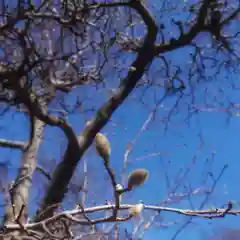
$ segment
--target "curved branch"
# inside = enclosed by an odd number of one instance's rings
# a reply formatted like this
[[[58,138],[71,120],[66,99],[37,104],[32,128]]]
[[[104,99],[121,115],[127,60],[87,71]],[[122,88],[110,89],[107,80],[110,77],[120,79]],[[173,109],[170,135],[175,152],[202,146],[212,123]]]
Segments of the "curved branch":
[[[40,173],[49,181],[51,180],[51,174],[47,172],[44,168],[38,165],[36,166],[36,170]]]
[[[82,134],[79,136],[78,141],[79,145],[69,142],[63,159],[59,164],[53,173],[52,180],[48,188],[40,208],[40,212],[47,208],[47,206],[51,206],[63,201],[64,195],[67,190],[67,187],[76,168],[78,163],[85,152],[92,143],[97,132],[99,132],[108,122],[112,115],[134,89],[137,83],[141,78],[147,67],[149,67],[155,55],[154,46],[157,34],[157,27],[153,18],[147,9],[142,5],[140,1],[131,1],[128,6],[134,8],[142,18],[147,26],[148,30],[144,43],[138,54],[136,59],[133,63],[131,68],[126,78],[122,80],[121,84],[116,92],[97,112],[94,118],[86,124]],[[46,218],[52,216],[55,208],[51,208],[50,211],[40,218],[34,219],[37,221],[41,221],[43,217]]]

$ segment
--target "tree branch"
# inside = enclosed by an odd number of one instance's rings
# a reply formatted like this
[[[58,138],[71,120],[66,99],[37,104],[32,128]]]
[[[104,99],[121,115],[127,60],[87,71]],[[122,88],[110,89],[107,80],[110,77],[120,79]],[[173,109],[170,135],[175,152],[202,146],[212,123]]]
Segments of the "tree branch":
[[[23,150],[25,149],[26,145],[24,142],[20,141],[15,141],[3,139],[0,139],[0,147],[6,147],[14,149],[18,149]]]
[[[224,25],[228,24],[229,22],[238,17],[239,17],[240,13],[240,7],[238,7],[235,11],[226,18],[221,22],[221,26]]]
[[[179,48],[187,45],[191,43],[194,38],[203,30],[205,29],[205,19],[207,15],[208,5],[209,7],[209,2],[208,0],[204,0],[204,1],[199,11],[198,18],[197,16],[197,21],[187,33],[180,35],[180,37],[179,38],[169,42],[170,43],[162,44],[157,44],[156,47],[156,55],[167,52],[172,51]]]
[[[36,170],[43,175],[46,179],[50,181],[51,179],[51,174],[47,172],[44,168],[40,166],[36,166]]]
[[[154,48],[157,32],[157,27],[155,22],[148,10],[142,5],[140,1],[132,1],[128,5],[136,10],[143,19],[148,29],[143,46],[140,50],[135,61],[134,61],[130,70],[126,78],[122,80],[121,84],[116,92],[97,112],[94,118],[86,124],[82,134],[78,137],[78,143],[75,144],[69,141],[63,160],[59,164],[53,173],[52,180],[48,188],[40,208],[40,212],[48,206],[53,205],[62,201],[68,185],[79,161],[85,152],[92,143],[97,132],[99,132],[107,123],[115,111],[123,102],[133,90],[147,68],[151,63],[155,55]],[[42,216],[46,218],[53,215],[54,209],[53,207],[50,211]],[[39,221],[43,218],[36,218],[36,221]]]
[[[12,209],[12,211],[8,211],[8,213],[5,217],[5,223],[13,222],[16,221],[16,217],[19,216],[18,222],[20,220],[22,224],[26,221],[27,217],[27,209],[24,207],[24,209],[21,207],[26,206],[27,206],[29,198],[29,190],[32,184],[32,177],[36,167],[36,159],[37,155],[41,142],[45,124],[40,120],[34,118],[33,124],[35,125],[34,127],[33,138],[31,143],[28,147],[23,149],[21,164],[20,163],[18,174],[9,191],[10,193],[11,203],[10,207],[8,204],[7,208]]]
[[[84,226],[100,224],[106,222],[125,222],[132,218],[128,214],[127,216],[117,217],[114,219],[111,217],[106,217],[94,219],[90,221],[83,218],[80,216],[84,213],[89,213],[87,214],[93,213],[112,210],[117,207],[114,205],[103,205],[82,209],[76,209],[62,212],[55,215],[51,217],[36,223],[28,223],[21,226],[18,224],[8,224],[4,226],[5,234],[9,233],[13,231],[21,231],[23,226],[26,231],[34,231],[38,232],[39,231],[43,234],[51,234],[47,227],[49,224],[54,223],[56,224],[57,222],[62,220],[67,219],[72,222],[72,224],[84,225]],[[232,209],[232,203],[230,200],[226,208],[221,208],[198,210],[184,209],[164,207],[152,205],[145,205],[143,210],[150,211],[155,211],[159,212],[161,211],[174,213],[183,215],[188,216],[211,219],[216,218],[221,218],[227,215],[240,215],[240,210],[236,210]],[[136,204],[122,204],[118,207],[120,211],[127,210],[131,209]]]

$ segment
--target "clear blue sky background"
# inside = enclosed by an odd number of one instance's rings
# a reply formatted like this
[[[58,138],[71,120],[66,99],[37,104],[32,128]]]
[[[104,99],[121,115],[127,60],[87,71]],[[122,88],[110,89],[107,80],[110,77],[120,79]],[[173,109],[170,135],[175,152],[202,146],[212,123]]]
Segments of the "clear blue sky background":
[[[229,199],[238,202],[240,198],[238,189],[239,175],[239,140],[240,118],[233,114],[228,122],[228,115],[222,111],[230,102],[240,103],[239,91],[232,89],[230,81],[239,82],[239,76],[223,72],[218,78],[211,82],[201,84],[195,93],[196,99],[196,105],[200,108],[205,108],[205,111],[191,117],[190,126],[183,122],[187,115],[187,108],[191,99],[185,96],[179,104],[178,111],[171,119],[166,132],[162,118],[167,115],[179,96],[169,98],[163,102],[164,107],[159,109],[154,120],[140,137],[130,156],[131,162],[128,167],[128,172],[136,168],[145,168],[149,170],[150,176],[145,186],[126,196],[123,201],[133,203],[141,199],[148,204],[158,204],[167,198],[168,191],[176,185],[176,177],[181,169],[185,170],[196,154],[196,163],[191,166],[191,170],[176,192],[181,193],[188,191],[183,186],[195,188],[204,186],[211,188],[213,182],[210,178],[205,182],[207,171],[212,172],[216,178],[225,164],[229,166],[225,173],[217,184],[214,192],[204,208],[219,207],[227,203]],[[113,116],[112,121],[102,131],[107,134],[112,145],[111,165],[115,169],[119,182],[121,173],[124,154],[127,144],[135,138],[149,115],[150,111],[155,105],[154,95],[159,100],[164,92],[157,88],[147,89],[138,88]],[[224,219],[209,220],[193,218],[192,223],[176,238],[180,240],[205,239],[221,227],[239,227],[240,218],[228,216]],[[0,128],[4,127],[0,132],[0,138],[16,140],[28,140],[28,121],[24,116],[11,112],[0,118]],[[98,195],[97,202],[102,205],[103,200],[111,197],[111,189],[105,190],[103,175],[98,173],[104,169],[92,146],[85,156],[90,166],[90,185],[97,194],[103,194],[103,188],[105,196]],[[54,158],[59,161],[64,150],[64,135],[56,128],[47,128],[45,140],[40,149],[39,160]],[[106,101],[109,93],[108,89],[117,86],[118,79],[108,79],[105,87],[101,87],[97,90],[93,87],[84,87],[75,91],[67,100],[71,103],[78,95],[82,99],[89,97],[88,106],[99,106]],[[143,239],[171,239],[177,231],[188,218],[177,215],[161,214],[164,224],[177,220],[179,224],[164,228],[155,227],[146,232]],[[11,164],[8,178],[13,179],[20,162],[20,152],[1,148],[1,161],[10,160]],[[85,120],[90,118],[92,113],[83,115],[75,114],[69,117],[69,121],[78,134],[83,127]],[[188,59],[187,50],[183,49],[172,53],[168,55],[174,63],[186,68]],[[194,208],[198,209],[204,199],[205,195],[200,195],[192,198]],[[149,158],[142,160],[135,159],[154,152],[162,152],[163,156]],[[152,66],[150,74],[150,79],[157,78],[154,74],[158,71],[159,62],[155,61]],[[187,199],[170,206],[181,208],[191,208]],[[206,89],[208,89],[208,102],[216,106],[216,110],[208,111],[205,103]],[[32,189],[32,199],[39,198],[36,189]],[[203,140],[203,145],[198,152],[198,148],[200,144],[199,132]],[[178,18],[181,19],[186,17],[184,12],[179,12]],[[169,179],[170,189],[166,185],[165,172]],[[169,19],[163,16],[160,21],[167,23]],[[139,102],[139,98],[143,95],[144,90],[143,104]],[[204,35],[197,40],[207,41]],[[213,100],[215,95],[222,105]],[[223,89],[224,93],[218,91],[219,86]],[[212,161],[212,152],[216,153]],[[131,230],[131,224],[126,226]],[[31,210],[36,209],[33,204]],[[163,82],[160,76],[159,83]],[[142,28],[137,33],[141,34]],[[161,3],[156,1],[157,6]],[[189,91],[187,87],[185,94]]]

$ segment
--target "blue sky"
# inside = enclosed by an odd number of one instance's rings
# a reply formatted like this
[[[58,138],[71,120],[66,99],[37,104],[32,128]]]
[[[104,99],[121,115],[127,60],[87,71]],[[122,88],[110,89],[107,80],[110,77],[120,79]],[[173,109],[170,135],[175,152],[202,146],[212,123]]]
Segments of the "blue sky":
[[[190,117],[189,126],[183,120],[187,118],[189,104],[191,103],[191,96],[186,96],[189,92],[188,84],[184,96],[179,103],[177,112],[172,116],[167,129],[164,120],[178,98],[179,94],[166,99],[158,110],[154,119],[138,140],[131,154],[127,172],[137,168],[145,168],[149,170],[150,176],[144,187],[137,189],[132,193],[126,194],[123,201],[132,203],[142,200],[148,204],[158,204],[167,198],[169,191],[174,188],[179,181],[176,177],[181,169],[186,170],[187,166],[191,165],[191,169],[178,188],[175,193],[184,193],[190,188],[206,187],[210,189],[214,181],[208,176],[206,181],[207,172],[212,172],[216,178],[226,163],[228,167],[215,189],[204,208],[220,207],[230,199],[237,202],[240,198],[238,189],[239,171],[240,164],[239,162],[238,129],[240,129],[240,118],[233,114],[228,122],[228,115],[222,111],[229,103],[229,99],[235,103],[240,103],[239,91],[232,89],[231,81],[239,83],[239,76],[223,71],[212,81],[204,82],[199,85],[194,84],[195,90],[195,105],[203,111]],[[120,182],[124,155],[127,144],[135,138],[158,100],[162,98],[163,92],[161,88],[153,87],[147,90],[142,87],[134,91],[113,116],[111,122],[101,131],[108,136],[112,146],[111,165],[115,170],[118,181]],[[91,200],[95,197],[98,204],[103,204],[104,200],[111,198],[111,188],[106,188],[105,174],[103,165],[92,146],[84,157],[88,161],[90,171],[89,184],[93,193],[90,192],[88,204],[91,204]],[[195,239],[205,239],[220,228],[229,226],[238,227],[240,222],[240,218],[228,216],[224,219],[209,220],[193,218],[193,222],[175,238],[181,240]],[[106,75],[106,86],[100,86],[98,90],[94,87],[85,87],[76,90],[66,99],[69,103],[73,102],[77,96],[83,99],[89,97],[86,107],[98,107],[107,100],[110,88],[116,87],[119,80],[116,75],[107,70]],[[0,118],[0,128],[4,127],[0,132],[0,138],[16,140],[28,140],[28,121],[23,115],[10,112]],[[53,158],[59,161],[64,150],[65,139],[62,133],[56,128],[47,127],[45,137],[38,156],[39,161],[47,161]],[[163,213],[162,216],[164,225],[177,220],[181,223],[165,228],[153,227],[145,233],[144,239],[171,239],[187,218],[182,216]],[[9,172],[11,181],[13,179],[20,162],[20,153],[15,150],[1,149],[1,161],[10,160],[12,164]],[[191,64],[188,65],[189,57],[186,53],[191,49],[183,49],[166,55],[175,64],[187,70],[191,69]],[[83,128],[85,121],[92,116],[92,112],[84,114],[75,113],[69,117],[69,121],[78,134]],[[160,61],[156,60],[152,65],[148,78],[162,84],[163,79],[159,70]],[[192,197],[191,202],[197,210],[204,200],[205,195]],[[184,200],[179,203],[172,204],[171,207],[186,208],[191,208],[188,200]],[[141,160],[140,158],[152,153],[162,153],[162,155]],[[197,39],[203,44],[208,41],[208,36],[202,35]],[[32,200],[39,196],[35,189],[31,189]],[[182,12],[177,16],[181,19],[187,17]],[[168,18],[163,16],[160,21],[169,22]],[[131,61],[130,56],[123,56],[127,62]],[[189,164],[196,155],[195,165]],[[204,140],[200,150],[199,147],[201,142],[199,136]],[[127,228],[131,231],[132,224],[128,223]],[[144,92],[143,104],[139,101]],[[208,110],[215,105],[215,111]],[[181,78],[186,79],[184,71]],[[219,90],[219,86],[223,89],[223,94]],[[31,210],[36,209],[33,203]],[[206,73],[213,75],[210,70]],[[136,33],[141,34],[141,29]],[[37,177],[33,183],[37,183]],[[220,102],[215,101],[215,97]]]

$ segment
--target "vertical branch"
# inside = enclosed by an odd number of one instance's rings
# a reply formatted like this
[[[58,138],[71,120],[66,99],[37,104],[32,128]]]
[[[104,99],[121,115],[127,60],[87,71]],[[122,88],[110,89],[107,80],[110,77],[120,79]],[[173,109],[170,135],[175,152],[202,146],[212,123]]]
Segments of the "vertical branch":
[[[82,203],[83,207],[85,205],[86,197],[86,193],[88,182],[88,178],[87,173],[88,167],[86,159],[83,159],[83,163],[84,167],[83,165],[84,170],[83,168],[84,174],[84,181],[83,185],[82,198]]]
[[[40,144],[42,139],[44,128],[44,123],[36,118],[33,118],[34,129],[32,135],[31,143],[28,147],[24,149],[21,160],[21,163],[18,174],[15,181],[10,188],[10,192],[11,204],[13,206],[7,206],[8,210],[4,220],[4,224],[14,222],[19,215],[22,210],[22,206],[27,206],[29,197],[29,190],[32,184],[32,177],[36,167],[36,159]],[[20,222],[25,222],[27,218],[27,211],[25,207],[20,217]]]

